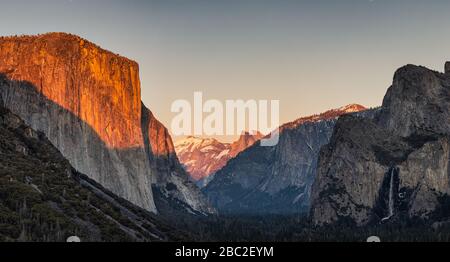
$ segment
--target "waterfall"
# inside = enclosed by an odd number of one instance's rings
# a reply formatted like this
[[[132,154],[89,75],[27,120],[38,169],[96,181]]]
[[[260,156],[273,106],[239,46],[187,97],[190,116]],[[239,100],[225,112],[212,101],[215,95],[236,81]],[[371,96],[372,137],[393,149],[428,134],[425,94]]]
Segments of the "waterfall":
[[[392,217],[394,214],[394,203],[395,205],[394,196],[394,168],[391,169],[390,180],[389,198],[389,217]]]
[[[394,176],[395,168],[391,168],[390,171],[390,180],[389,193],[388,206],[388,210],[389,212],[387,217],[382,218],[381,222],[383,222],[390,219],[394,214],[395,203],[394,194]]]

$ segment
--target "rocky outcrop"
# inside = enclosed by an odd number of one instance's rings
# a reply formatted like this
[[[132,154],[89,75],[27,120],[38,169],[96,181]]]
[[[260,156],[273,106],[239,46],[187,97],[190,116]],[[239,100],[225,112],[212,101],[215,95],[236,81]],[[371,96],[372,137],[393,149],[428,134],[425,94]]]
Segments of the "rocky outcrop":
[[[279,143],[275,146],[271,147],[260,146],[259,142],[241,153],[235,158],[230,160],[227,165],[216,173],[213,180],[205,187],[204,191],[212,203],[222,212],[242,214],[264,214],[273,213],[284,214],[304,212],[308,211],[311,187],[314,180],[319,150],[321,146],[328,143],[330,138],[337,118],[344,114],[357,112],[366,108],[358,105],[350,105],[337,109],[328,111],[319,115],[301,118],[293,122],[284,125],[280,127]]]
[[[448,134],[450,129],[450,115],[449,111],[450,105],[449,90],[450,80],[449,75],[438,73],[423,67],[408,65],[397,70],[394,76],[393,84],[388,90],[383,101],[382,109],[378,121],[379,125],[388,130],[390,130],[401,136],[406,137],[416,133],[424,134],[429,133],[444,134]]]
[[[232,143],[231,142],[229,154],[230,159],[235,157],[240,153],[248,148],[264,137],[264,135],[259,132],[249,133],[251,132],[243,132],[240,136],[238,140]]]
[[[239,138],[238,140],[232,143],[223,143],[213,138],[186,137],[186,138],[178,140],[175,144],[175,149],[180,160],[194,181],[199,181],[199,185],[207,184],[206,181],[208,177],[220,169],[232,158],[233,158],[241,152],[251,146],[263,137],[262,133],[251,134],[248,132],[244,132]]]
[[[330,142],[321,150],[316,181],[313,186],[311,215],[316,224],[328,224],[341,220],[350,220],[359,225],[391,221],[400,217],[415,218],[427,218],[439,203],[438,198],[449,191],[449,176],[450,146],[449,142],[450,126],[450,76],[435,72],[423,67],[408,65],[401,68],[395,73],[394,80],[385,97],[381,108],[374,118],[347,116],[339,119]]]
[[[0,38],[0,69],[1,79],[0,92],[5,106],[18,115],[34,129],[44,132],[49,139],[79,172],[84,173],[116,194],[150,211],[157,212],[153,197],[152,187],[165,188],[175,174],[182,182],[172,192],[180,202],[195,203],[194,207],[207,206],[203,199],[197,198],[200,194],[196,192],[187,198],[175,192],[191,190],[183,187],[190,182],[184,173],[180,173],[172,142],[165,127],[156,120],[149,110],[142,105],[138,66],[135,62],[107,51],[79,37],[62,33],[52,33],[44,35]]]

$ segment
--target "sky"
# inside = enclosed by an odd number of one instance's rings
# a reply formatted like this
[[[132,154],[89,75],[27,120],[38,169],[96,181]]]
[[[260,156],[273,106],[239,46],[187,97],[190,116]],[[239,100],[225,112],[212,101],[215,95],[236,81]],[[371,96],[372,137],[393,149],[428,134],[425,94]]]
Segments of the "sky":
[[[445,60],[450,60],[450,1],[440,0],[310,0],[124,0],[0,0],[1,11],[0,22],[0,35],[33,34],[60,31],[76,34],[105,48],[139,62],[142,91],[142,100],[166,126],[170,127],[172,119],[175,115],[170,109],[172,102],[177,99],[193,100],[194,91],[202,91],[205,99],[255,99],[280,100],[280,122],[284,123],[305,116],[356,102],[371,108],[380,105],[396,69],[406,64],[419,64],[442,72]]]

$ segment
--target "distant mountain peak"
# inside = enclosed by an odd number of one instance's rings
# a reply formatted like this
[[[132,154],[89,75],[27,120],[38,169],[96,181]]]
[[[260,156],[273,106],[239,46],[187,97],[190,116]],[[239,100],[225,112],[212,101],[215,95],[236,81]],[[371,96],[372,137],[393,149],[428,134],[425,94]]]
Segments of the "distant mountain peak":
[[[239,139],[232,143],[223,143],[214,138],[204,138],[192,136],[188,136],[175,142],[175,147],[178,157],[193,180],[197,181],[206,177],[214,173],[224,166],[231,158],[233,158],[241,152],[251,146],[263,137],[262,133],[255,131],[243,131]]]
[[[350,104],[345,106],[344,106],[337,109],[335,110],[348,113],[360,112],[361,111],[367,110],[367,108],[359,104]]]
[[[264,135],[258,131],[254,131],[248,132],[250,131],[243,131],[241,135],[238,140],[231,144],[230,156],[233,158],[239,154],[241,152],[251,146],[262,138],[264,137]]]

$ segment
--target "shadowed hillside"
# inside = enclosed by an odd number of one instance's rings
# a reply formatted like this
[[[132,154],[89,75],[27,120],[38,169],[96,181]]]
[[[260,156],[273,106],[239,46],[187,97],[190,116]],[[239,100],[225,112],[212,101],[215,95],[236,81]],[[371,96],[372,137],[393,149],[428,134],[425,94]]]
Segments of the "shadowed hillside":
[[[3,107],[2,99],[0,96],[0,241],[65,241],[67,237],[74,235],[79,236],[82,241],[159,241],[176,240],[184,235],[158,221],[155,216],[146,211],[115,195],[84,175],[77,172],[52,144],[48,140],[43,133],[36,132],[28,126],[19,118]]]

